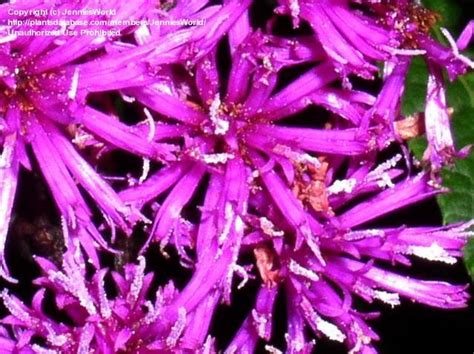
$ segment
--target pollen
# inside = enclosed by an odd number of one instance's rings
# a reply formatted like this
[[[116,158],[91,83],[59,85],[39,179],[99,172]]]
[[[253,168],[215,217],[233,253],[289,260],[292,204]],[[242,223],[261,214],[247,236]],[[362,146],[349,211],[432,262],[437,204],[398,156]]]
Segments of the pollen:
[[[428,35],[431,30],[441,18],[439,14],[417,4],[411,2],[408,4],[400,6],[395,1],[391,1],[386,5],[379,5],[379,9],[382,9],[383,16],[386,18],[380,21],[387,26],[390,22],[394,21],[393,26],[399,33],[403,39],[402,47],[406,49],[419,49],[419,35]]]
[[[38,77],[29,73],[25,67],[17,67],[11,75],[14,80],[13,85],[4,89],[3,93],[9,100],[16,99],[17,104],[19,109],[23,112],[30,112],[34,110],[35,106],[28,97],[33,93],[37,93],[40,92],[40,86]]]

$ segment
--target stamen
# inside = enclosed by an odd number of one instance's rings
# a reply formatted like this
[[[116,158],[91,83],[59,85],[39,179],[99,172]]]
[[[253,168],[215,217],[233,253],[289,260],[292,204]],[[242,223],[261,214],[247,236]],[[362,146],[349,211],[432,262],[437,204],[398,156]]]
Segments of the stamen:
[[[76,68],[73,75],[70,88],[68,92],[68,97],[72,100],[76,98],[77,93],[78,89],[79,75],[79,68]]]
[[[456,258],[449,255],[449,253],[435,242],[429,247],[423,246],[409,246],[407,252],[409,254],[431,261],[437,261],[452,265],[456,263]]]
[[[201,155],[202,160],[207,164],[223,164],[232,159],[235,158],[235,155],[230,153],[218,153],[214,154],[205,154]]]
[[[180,307],[178,311],[178,318],[171,330],[169,335],[166,339],[166,345],[171,348],[175,346],[185,327],[186,323],[187,312],[186,311],[184,307]]]
[[[335,325],[329,322],[324,320],[320,317],[318,316],[315,321],[317,329],[323,333],[327,337],[331,340],[337,341],[342,343],[345,339],[346,337],[342,331]]]
[[[265,345],[265,349],[268,353],[273,354],[283,354],[283,352],[275,347],[270,345]]]
[[[147,158],[143,158],[142,175],[139,177],[138,184],[142,184],[147,178],[149,174],[150,168],[150,159]]]
[[[137,100],[134,97],[126,95],[122,93],[121,96],[124,101],[128,103],[133,103]]]
[[[105,273],[101,274],[100,278],[97,284],[99,301],[100,312],[103,318],[107,319],[111,317],[112,312],[107,296],[105,289],[104,279]]]
[[[360,327],[360,326],[355,320],[352,325],[352,331],[356,333],[357,339],[356,343],[352,349],[350,350],[348,354],[356,354],[360,353],[360,349],[362,348],[362,345],[367,345],[371,343],[371,338],[365,335]]]
[[[147,124],[148,122],[149,129],[147,137],[147,141],[151,142],[152,141],[153,141],[156,131],[156,127],[155,122],[151,113],[147,108],[144,108],[144,113],[147,119]]]
[[[148,142],[152,142],[156,132],[156,126],[153,118],[150,112],[147,108],[144,108],[144,112],[147,119],[147,121],[149,128],[147,139]],[[146,158],[143,158],[143,164],[142,173],[140,177],[139,176],[138,184],[142,184],[145,181],[149,174],[150,168],[150,159]]]
[[[269,322],[267,317],[265,314],[261,314],[257,312],[254,308],[254,310],[252,310],[252,315],[254,322],[254,324],[257,330],[258,335],[262,338],[266,338],[269,327],[268,329],[268,324]]]
[[[319,281],[319,276],[313,271],[302,266],[292,259],[291,260],[289,266],[290,271],[295,274],[306,278],[314,282]]]
[[[219,234],[218,242],[221,246],[226,239],[230,232],[232,224],[234,220],[235,214],[233,207],[231,203],[226,203],[224,211],[225,215],[226,222],[220,235]]]
[[[243,288],[248,281],[249,280],[249,276],[245,268],[237,264],[233,264],[231,267],[232,267],[232,271],[237,273],[242,279],[240,283],[238,284],[237,289],[239,289]]]
[[[201,351],[201,354],[211,354],[215,352],[213,349],[214,347],[214,340],[212,336],[210,335],[208,335]]]
[[[69,248],[70,244],[70,238],[69,231],[66,219],[62,214],[61,219],[61,227],[63,235],[64,242],[67,248]]]
[[[20,302],[11,297],[5,288],[0,294],[0,299],[2,299],[4,305],[12,315],[21,321],[25,323],[31,323],[36,324],[38,320],[34,318],[26,311],[22,307]]]
[[[383,46],[384,49],[388,52],[393,55],[412,56],[424,55],[426,54],[426,50],[418,49],[411,49],[395,48],[387,46]]]
[[[0,156],[0,168],[10,168],[13,157],[13,154],[16,141],[16,134],[9,134],[5,139],[3,146],[3,150]]]
[[[390,177],[388,174],[388,173],[385,172],[380,175],[380,179],[381,178],[377,183],[377,184],[380,188],[384,188],[387,187],[391,188],[395,187],[395,186]]]
[[[220,95],[216,93],[216,95],[210,106],[209,111],[209,115],[211,120],[214,125],[215,129],[214,130],[214,134],[219,135],[223,135],[227,133],[229,129],[230,125],[230,124],[227,120],[223,119],[219,116],[221,105]]]
[[[298,28],[299,26],[299,21],[300,9],[299,5],[298,0],[290,0],[290,6],[291,16],[293,19],[293,24],[294,28]]]
[[[380,290],[375,290],[373,293],[374,297],[391,306],[392,308],[396,306],[400,305],[400,299],[399,294],[395,293],[392,293]]]
[[[277,144],[273,149],[274,152],[283,156],[287,158],[296,163],[305,164],[307,163],[313,165],[317,168],[321,167],[321,163],[318,158],[312,156],[306,153],[300,153],[293,150],[289,147],[281,144]]]
[[[351,193],[355,187],[357,183],[357,180],[353,178],[349,178],[351,179],[341,180],[335,180],[332,185],[327,188],[327,190],[328,194],[333,195],[343,193]]]
[[[33,344],[32,349],[34,353],[39,354],[60,354],[60,352],[58,351],[44,348],[37,344]]]
[[[65,345],[68,340],[69,339],[67,335],[61,334],[63,335],[59,335],[55,332],[50,323],[45,323],[44,326],[48,332],[47,338],[46,338],[48,342],[52,345],[57,347],[61,347]]]
[[[270,220],[265,217],[261,217],[260,219],[259,217],[260,227],[265,234],[269,236],[276,237],[280,237],[284,236],[284,232],[280,230],[276,230],[274,225]]]
[[[147,301],[145,302],[145,306],[147,309],[147,313],[145,317],[144,322],[147,324],[151,324],[155,322],[158,318],[161,312],[159,308],[158,309],[150,302],[152,301]]]
[[[459,49],[454,39],[451,35],[447,29],[442,27],[443,28],[439,28],[448,41],[453,51],[454,56],[472,69],[474,69],[474,61],[471,60],[467,57],[459,53]]]
[[[127,297],[127,303],[134,304],[137,300],[139,296],[142,289],[145,274],[145,270],[146,262],[144,256],[138,256],[138,264],[135,268],[134,276],[132,282],[130,286],[130,290]]]
[[[86,354],[91,353],[90,346],[90,344],[94,336],[94,332],[95,332],[93,325],[89,323],[87,323],[84,327],[79,340],[79,346],[77,352],[77,354]]]

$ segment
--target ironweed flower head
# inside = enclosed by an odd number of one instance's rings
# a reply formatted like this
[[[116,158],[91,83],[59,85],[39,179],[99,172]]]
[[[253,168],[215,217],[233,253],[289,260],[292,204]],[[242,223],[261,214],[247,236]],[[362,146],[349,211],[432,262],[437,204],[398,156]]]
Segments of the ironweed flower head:
[[[192,77],[184,77],[179,85],[171,81],[142,88],[127,90],[127,94],[134,96],[175,124],[164,122],[157,126],[163,132],[162,139],[184,137],[182,150],[178,161],[163,169],[139,186],[121,192],[121,197],[132,204],[140,205],[153,199],[172,187],[171,192],[159,208],[149,237],[166,243],[171,237],[176,244],[189,245],[192,228],[186,228],[180,214],[193,195],[206,174],[225,176],[221,207],[225,214],[225,220],[219,221],[220,244],[234,228],[229,223],[233,218],[239,224],[237,210],[243,210],[248,203],[247,195],[253,188],[257,196],[260,187],[274,188],[273,166],[280,165],[290,186],[299,184],[297,172],[309,165],[315,170],[322,167],[320,161],[306,152],[346,155],[360,155],[372,149],[367,135],[358,135],[356,129],[323,130],[288,127],[274,123],[290,114],[298,112],[313,102],[318,102],[354,120],[361,120],[358,110],[351,106],[350,102],[363,106],[366,100],[371,100],[370,96],[324,87],[338,78],[330,63],[322,62],[280,91],[274,93],[278,71],[284,66],[310,59],[318,59],[318,53],[302,48],[294,52],[291,41],[274,38],[256,32],[248,36],[235,50],[232,56],[232,65],[227,92],[221,92],[224,85],[217,71],[215,52],[204,58],[197,64]],[[282,200],[293,192],[289,189],[281,195]],[[297,228],[301,221],[294,219],[289,222]],[[261,173],[264,184],[255,183]],[[263,156],[270,156],[268,162]]]
[[[469,44],[472,38],[473,21],[469,23],[456,42],[446,28],[440,28],[441,33],[445,36],[449,46],[445,46],[437,42],[430,36],[430,32],[436,23],[440,19],[440,15],[409,1],[393,1],[386,4],[373,4],[372,8],[379,17],[382,23],[396,32],[400,42],[401,50],[413,50],[413,54],[421,55],[427,65],[429,76],[425,109],[423,122],[428,142],[428,148],[423,159],[430,161],[433,170],[436,174],[443,166],[452,163],[454,157],[466,157],[469,148],[456,152],[450,126],[449,118],[452,113],[446,102],[446,85],[443,76],[444,69],[452,81],[468,71],[474,69],[474,62],[466,56],[461,53]],[[403,92],[404,82],[411,59],[409,55],[398,60],[391,61],[387,67],[390,76],[387,80],[387,86],[379,97],[379,102],[386,104],[382,107],[393,116],[388,120],[392,125],[399,115],[400,100]],[[409,132],[407,136],[412,136],[414,127],[417,131],[420,124],[418,122],[409,125],[413,128],[400,129],[402,134]],[[397,122],[391,130],[397,132]],[[403,126],[404,122],[398,122]],[[413,121],[418,119],[409,118]],[[405,119],[401,117],[401,121]]]
[[[216,308],[218,299],[231,303],[231,289],[234,276],[241,278],[240,289],[256,272],[262,283],[255,305],[225,352],[255,351],[259,338],[269,341],[272,331],[272,313],[277,293],[283,290],[288,298],[287,350],[294,353],[309,353],[313,346],[304,329],[309,326],[315,333],[346,344],[352,353],[376,352],[371,341],[379,339],[365,322],[376,314],[362,314],[352,307],[353,295],[371,302],[378,299],[394,307],[404,297],[427,305],[444,308],[466,307],[467,295],[464,287],[445,283],[408,278],[388,270],[393,263],[409,266],[411,256],[453,264],[461,254],[461,249],[470,235],[470,223],[440,228],[363,229],[364,224],[409,205],[432,197],[444,191],[425,174],[411,176],[398,166],[400,154],[381,165],[376,163],[377,151],[396,138],[394,126],[400,120],[399,107],[410,59],[405,54],[392,58],[382,91],[378,97],[341,86],[341,76],[333,59],[326,55],[324,45],[316,48],[311,41],[281,38],[250,30],[241,42],[229,41],[231,65],[227,81],[217,69],[217,52],[213,51],[185,71],[175,72],[159,84],[126,90],[128,96],[135,97],[154,112],[153,118],[162,132],[156,139],[181,139],[182,145],[178,160],[161,169],[140,185],[123,190],[120,195],[127,203],[139,207],[160,197],[148,242],[158,241],[163,245],[172,244],[179,253],[182,264],[195,270],[192,278],[167,313],[174,321],[182,304],[187,314],[201,313],[205,329],[209,326],[210,309]],[[288,124],[297,113],[312,105],[322,106],[335,115],[323,130]],[[284,68],[307,62],[316,64],[289,84],[278,86],[278,77]],[[199,221],[195,224],[183,216],[202,186],[206,188]],[[255,267],[239,264],[239,256],[254,253]],[[195,341],[201,345],[207,337],[200,332]],[[347,163],[346,175],[341,179],[336,178]]]
[[[472,223],[461,224],[444,227],[409,227],[374,229],[364,229],[364,224],[412,203],[429,198],[441,191],[429,186],[427,175],[420,175],[395,183],[391,180],[401,173],[394,167],[400,156],[371,170],[367,166],[353,168],[345,180],[334,180],[328,184],[329,204],[335,214],[324,224],[324,232],[314,236],[319,241],[319,252],[315,253],[310,244],[297,249],[284,240],[288,236],[279,225],[281,216],[266,222],[266,228],[245,235],[242,242],[244,249],[253,248],[256,258],[257,268],[263,283],[257,298],[254,311],[248,317],[228,348],[228,352],[236,352],[243,346],[251,352],[255,349],[259,337],[268,340],[271,336],[271,322],[275,298],[279,291],[284,291],[287,297],[286,308],[288,319],[286,338],[287,350],[292,353],[309,353],[314,344],[306,334],[305,328],[310,327],[317,336],[321,335],[333,340],[345,343],[351,353],[376,353],[372,341],[380,339],[365,321],[377,317],[377,313],[360,313],[353,306],[353,297],[361,298],[369,302],[380,301],[392,307],[400,304],[402,297],[427,305],[442,308],[461,308],[467,306],[466,286],[453,285],[443,282],[421,280],[400,275],[388,269],[394,265],[411,266],[410,256],[453,265],[462,254],[461,250],[471,232]],[[373,196],[347,209],[343,206],[366,194]]]
[[[439,15],[410,0],[378,1],[365,1],[363,9],[354,10],[350,8],[350,1],[337,1],[285,0],[277,10],[278,13],[290,15],[294,21],[294,26],[298,27],[302,21],[306,21],[314,31],[313,47],[321,47],[334,64],[337,72],[345,77],[352,73],[369,78],[378,71],[376,62],[384,61],[386,80],[385,86],[379,96],[373,109],[367,113],[362,123],[362,128],[367,129],[372,121],[378,131],[377,141],[383,148],[394,140],[412,137],[420,132],[420,124],[416,118],[410,116],[406,122],[401,116],[400,110],[404,87],[404,82],[411,61],[414,56],[420,56],[426,61],[430,77],[428,84],[424,124],[429,145],[424,159],[430,161],[433,170],[436,174],[445,165],[452,163],[454,157],[466,157],[469,148],[456,152],[450,129],[449,116],[449,108],[446,104],[445,87],[442,71],[446,70],[451,81],[474,67],[474,62],[461,53],[469,44],[473,35],[474,22],[470,21],[456,42],[446,29],[441,28],[441,32],[446,38],[450,46],[445,46],[431,38],[430,31],[440,19]],[[350,79],[344,83],[350,86]]]
[[[109,353],[123,352],[146,353],[153,352],[147,348],[150,344],[143,341],[142,336],[149,326],[159,318],[161,312],[176,295],[177,289],[170,283],[157,291],[155,303],[147,300],[153,275],[145,272],[145,259],[140,257],[137,264],[126,264],[123,274],[111,273],[117,294],[113,299],[106,292],[105,280],[110,274],[107,269],[98,269],[92,278],[87,277],[85,263],[77,244],[65,253],[61,270],[46,259],[37,259],[44,275],[34,282],[43,288],[35,294],[30,309],[5,289],[0,296],[11,315],[1,321],[13,327],[13,338],[6,335],[4,340],[10,340],[7,346],[12,351],[43,353],[88,353],[92,352]],[[45,311],[43,304],[46,292],[52,292],[57,307],[67,315],[69,324],[58,322]],[[168,328],[170,332],[169,336],[161,341],[168,344],[169,349],[176,348],[177,342],[173,337],[181,333],[179,329]],[[157,347],[160,340],[158,339],[152,345]]]
[[[127,59],[126,55],[107,55],[100,61],[95,54],[116,39],[103,36],[24,36],[17,34],[31,30],[26,19],[13,26],[8,25],[9,13],[13,11],[27,10],[32,6],[37,10],[51,8],[49,1],[17,2],[0,5],[1,34],[0,77],[1,90],[0,95],[0,132],[2,147],[0,176],[1,192],[0,258],[2,276],[11,280],[5,262],[4,247],[15,194],[20,166],[32,170],[32,163],[26,149],[31,146],[35,158],[46,180],[62,216],[67,224],[83,242],[93,261],[97,264],[96,242],[108,249],[92,222],[90,209],[78,189],[75,179],[99,205],[108,224],[113,228],[117,225],[125,231],[130,231],[130,225],[143,218],[138,211],[127,207],[103,178],[85,161],[71,141],[70,133],[74,134],[73,141],[80,146],[95,138],[100,140],[99,144],[108,143],[145,157],[157,159],[169,154],[168,148],[143,141],[125,125],[87,106],[85,100],[88,93],[123,87],[124,83],[135,85],[151,79],[145,70],[146,64],[119,65]],[[123,1],[115,1],[108,5],[114,5],[117,10],[115,17],[140,16],[152,7],[151,2],[142,1],[138,13]],[[57,11],[78,10],[94,5],[99,10],[106,5],[99,1],[88,2],[82,1],[73,3],[67,2],[57,2]],[[83,16],[74,16],[70,19],[80,20]],[[50,14],[48,19],[54,20],[58,17]],[[113,65],[108,71],[104,69],[105,65]],[[54,27],[46,25],[43,31]],[[107,132],[103,128],[108,125]]]

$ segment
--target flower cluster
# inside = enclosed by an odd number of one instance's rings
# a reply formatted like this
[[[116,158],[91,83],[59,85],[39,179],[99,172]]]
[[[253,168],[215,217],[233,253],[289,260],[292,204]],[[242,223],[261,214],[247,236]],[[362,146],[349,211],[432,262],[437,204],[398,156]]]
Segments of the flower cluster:
[[[286,348],[265,347],[269,352],[312,353],[315,335],[345,343],[349,353],[375,353],[378,337],[367,322],[377,314],[359,312],[352,305],[354,297],[398,306],[403,298],[438,308],[465,308],[468,297],[465,286],[402,276],[389,269],[395,265],[410,267],[412,257],[454,264],[471,233],[472,222],[438,227],[371,227],[378,218],[445,192],[439,172],[455,158],[468,155],[469,147],[456,151],[450,128],[451,110],[446,101],[445,72],[452,80],[474,68],[474,62],[461,53],[469,44],[474,28],[472,21],[456,42],[445,28],[441,30],[450,46],[440,44],[429,35],[439,16],[410,0],[279,0],[265,26],[257,26],[252,19],[258,1],[244,0],[105,1],[18,0],[0,5],[0,276],[11,282],[17,281],[9,271],[5,246],[21,169],[41,173],[57,206],[65,247],[62,264],[35,257],[43,275],[34,282],[41,288],[33,298],[31,307],[5,289],[0,295],[9,314],[1,321],[0,338],[4,351],[26,353],[159,353],[163,352],[252,353],[260,340],[270,341],[276,296],[286,294]],[[25,37],[14,33],[28,30],[28,23],[10,24],[11,10],[46,9],[53,7],[61,10],[114,9],[113,13],[96,16],[105,21],[129,19],[144,20],[141,25],[113,27],[121,35]],[[248,281],[260,284],[253,307],[226,348],[219,348],[210,330],[214,314],[221,302],[233,306],[232,292],[245,287]],[[424,58],[429,72],[425,112],[405,117],[401,111],[405,80],[413,58]],[[163,253],[170,252],[193,274],[183,287],[175,287],[172,280],[153,291],[153,274],[144,269],[154,261],[151,244],[159,244]],[[108,271],[107,255],[119,255],[117,236],[133,239],[137,230],[147,233],[138,256],[116,272]],[[143,161],[141,169],[110,177],[100,169],[117,149]],[[422,170],[411,159],[404,142],[425,132],[428,143]],[[201,20],[202,26],[149,25],[154,20],[181,20]],[[279,33],[279,20],[292,24],[284,36]],[[374,81],[379,89],[367,91],[360,81]],[[54,299],[53,309],[42,300],[49,295]],[[394,152],[381,163],[381,152]],[[94,30],[110,30],[107,24]]]

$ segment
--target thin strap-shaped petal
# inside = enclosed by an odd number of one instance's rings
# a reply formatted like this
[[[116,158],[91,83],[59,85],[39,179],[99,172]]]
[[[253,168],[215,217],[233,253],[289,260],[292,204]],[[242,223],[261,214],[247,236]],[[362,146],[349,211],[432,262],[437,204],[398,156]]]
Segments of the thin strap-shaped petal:
[[[444,282],[420,280],[404,276],[372,266],[360,276],[366,281],[368,286],[377,286],[387,290],[400,294],[413,300],[431,306],[441,308],[463,308],[467,306],[468,295],[465,290],[468,286],[458,285],[454,285]],[[361,262],[343,257],[337,257],[333,260],[343,268],[348,270],[357,271],[365,265]]]
[[[196,85],[200,96],[202,101],[207,104],[212,101],[219,92],[219,74],[217,68],[217,51],[213,50],[206,56],[197,64],[196,73]]]
[[[130,230],[128,223],[132,224],[143,218],[138,211],[125,205],[109,184],[105,182],[84,159],[80,156],[76,150],[63,134],[56,128],[51,123],[46,126],[46,131],[50,134],[51,140],[56,146],[57,150],[68,168],[78,181],[94,199],[107,215],[120,227],[125,231],[129,232]]]
[[[279,110],[286,109],[287,105],[298,103],[308,95],[337,79],[338,75],[330,63],[326,62],[317,66],[317,67],[302,75],[279,92],[272,96],[267,103],[259,111],[259,116],[267,118],[271,120],[280,118]]]
[[[122,200],[127,203],[135,204],[140,207],[155,198],[175,184],[189,169],[189,163],[185,162],[179,162],[163,168],[158,172],[149,177],[146,181],[141,184],[128,188],[120,192],[119,195]]]
[[[281,212],[283,216],[291,226],[296,234],[295,248],[299,248],[302,244],[304,240],[314,254],[323,265],[325,263],[322,258],[318,243],[318,239],[313,235],[323,235],[324,231],[322,226],[317,220],[313,218],[304,210],[302,205],[290,189],[277,174],[274,170],[266,170],[263,159],[253,153],[252,160],[259,170],[263,183],[271,198]]]
[[[272,318],[273,306],[276,299],[277,291],[276,287],[271,288],[261,287],[257,295],[255,307],[244,321],[239,330],[223,354],[228,354],[240,352],[245,353],[251,353],[255,352],[257,343],[260,337],[268,341],[270,339],[271,333]]]
[[[196,163],[182,178],[176,185],[168,196],[163,204],[160,208],[156,216],[154,224],[150,234],[158,239],[162,239],[174,231],[173,225],[181,216],[181,212],[187,202],[191,199],[201,180],[205,172],[204,166],[198,163]]]
[[[175,160],[175,156],[171,153],[175,150],[173,145],[150,142],[138,135],[134,134],[134,128],[126,125],[108,115],[89,107],[87,107],[78,122],[84,125],[85,128],[99,137],[112,145],[132,153],[155,160]]]
[[[271,142],[276,140],[284,144],[291,146],[295,146],[303,150],[322,153],[348,155],[358,155],[366,153],[371,149],[368,140],[358,135],[357,129],[335,130],[321,130],[305,128],[298,128],[277,126],[259,125],[255,125],[255,129],[249,136],[249,140],[251,144],[263,149],[274,148],[275,143],[271,144]]]
[[[13,206],[18,180],[19,162],[16,157],[15,149],[16,139],[15,133],[6,137],[3,147],[3,152],[0,156],[0,223],[0,276],[11,282],[18,282],[12,278],[7,267],[5,257],[5,247]]]
[[[429,176],[425,174],[407,180],[399,184],[380,193],[374,197],[367,200],[361,203],[336,218],[341,228],[350,228],[359,225],[395,210],[399,209],[419,201],[428,199],[444,191],[441,189],[437,189],[429,184]]]
[[[157,87],[150,86],[142,88],[130,90],[130,94],[147,107],[165,116],[177,121],[192,125],[196,125],[203,121],[207,117],[202,111],[197,109],[193,106],[182,101],[178,98],[170,94],[163,92]]]
[[[216,290],[208,295],[196,308],[191,314],[188,324],[181,340],[182,347],[191,350],[196,350],[202,346],[207,337],[210,325],[220,297],[220,291]]]

